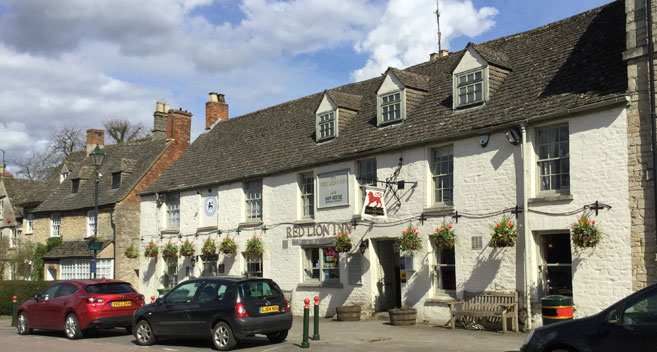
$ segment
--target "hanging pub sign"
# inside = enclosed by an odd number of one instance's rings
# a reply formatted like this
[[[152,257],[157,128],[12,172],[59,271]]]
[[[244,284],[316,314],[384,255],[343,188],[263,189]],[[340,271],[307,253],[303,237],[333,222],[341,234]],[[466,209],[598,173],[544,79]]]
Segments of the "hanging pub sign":
[[[364,218],[368,217],[373,218],[381,218],[385,219],[387,216],[384,197],[384,191],[380,189],[374,188],[367,188],[365,198],[363,202],[363,207],[361,213],[361,217]]]
[[[318,208],[324,208],[348,205],[349,203],[349,170],[341,170],[333,172],[321,174],[317,175],[318,193]]]

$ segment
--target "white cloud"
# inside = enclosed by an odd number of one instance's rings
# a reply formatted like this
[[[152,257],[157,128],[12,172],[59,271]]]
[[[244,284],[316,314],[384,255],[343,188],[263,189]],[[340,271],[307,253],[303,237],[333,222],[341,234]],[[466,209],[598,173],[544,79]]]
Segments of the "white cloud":
[[[360,53],[369,53],[369,57],[364,67],[354,71],[351,75],[353,80],[357,81],[374,77],[384,72],[389,66],[401,68],[413,65],[428,60],[428,54],[437,51],[437,30],[436,17],[434,12],[436,3],[432,0],[418,0],[414,1],[400,0],[390,0],[384,14],[376,28],[369,32],[366,39],[357,43],[354,48]],[[462,35],[474,37],[491,28],[495,23],[492,18],[499,12],[493,7],[483,7],[479,10],[475,9],[471,1],[445,0],[440,2],[441,12],[441,18],[442,48],[449,49],[449,40]]]

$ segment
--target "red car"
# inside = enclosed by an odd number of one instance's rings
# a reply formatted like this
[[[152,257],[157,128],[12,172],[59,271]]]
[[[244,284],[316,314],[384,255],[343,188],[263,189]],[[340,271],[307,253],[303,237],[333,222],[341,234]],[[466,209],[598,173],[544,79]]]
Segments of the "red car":
[[[26,335],[36,329],[63,330],[69,339],[82,338],[84,330],[120,327],[126,328],[127,332],[131,333],[132,316],[135,310],[144,305],[144,296],[135,291],[129,283],[117,280],[90,280],[68,280],[59,282],[52,285],[32,299],[21,304],[17,311],[17,329],[19,334]]]

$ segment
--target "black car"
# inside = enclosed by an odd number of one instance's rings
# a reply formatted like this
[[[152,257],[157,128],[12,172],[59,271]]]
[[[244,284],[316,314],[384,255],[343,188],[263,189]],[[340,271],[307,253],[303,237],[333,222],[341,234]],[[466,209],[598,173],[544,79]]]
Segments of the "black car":
[[[537,328],[529,335],[521,348],[521,352],[581,352],[594,351],[598,352],[619,351],[657,351],[657,283],[639,291],[621,300],[598,314],[584,318],[562,322]]]
[[[274,281],[269,279],[217,277],[187,280],[181,283],[163,297],[159,298],[153,303],[139,308],[133,316],[133,332],[139,345],[152,345],[158,337],[188,337],[211,338],[216,348],[223,351],[232,349],[240,339],[257,334],[265,334],[271,342],[278,343],[285,340],[292,325],[292,317],[289,304],[279,287]]]

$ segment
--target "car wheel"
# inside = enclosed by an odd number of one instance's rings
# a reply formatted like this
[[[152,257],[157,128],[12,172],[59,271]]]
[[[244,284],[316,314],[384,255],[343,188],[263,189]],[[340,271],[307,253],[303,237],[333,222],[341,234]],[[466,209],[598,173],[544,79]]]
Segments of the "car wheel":
[[[273,343],[280,343],[284,341],[287,338],[288,334],[288,330],[282,330],[284,331],[279,331],[274,333],[266,334],[267,338]]]
[[[32,332],[32,329],[29,328],[27,316],[25,312],[20,312],[18,316],[17,327],[18,334],[22,335],[26,335]]]
[[[212,338],[214,345],[217,349],[221,351],[225,351],[233,349],[237,343],[235,338],[230,327],[227,323],[223,322],[218,322],[215,326],[213,330]]]
[[[77,317],[72,312],[66,316],[65,323],[65,333],[67,338],[72,340],[81,338],[83,336]]]
[[[151,327],[147,320],[140,320],[136,326],[135,336],[138,344],[144,346],[152,345],[156,340]]]

